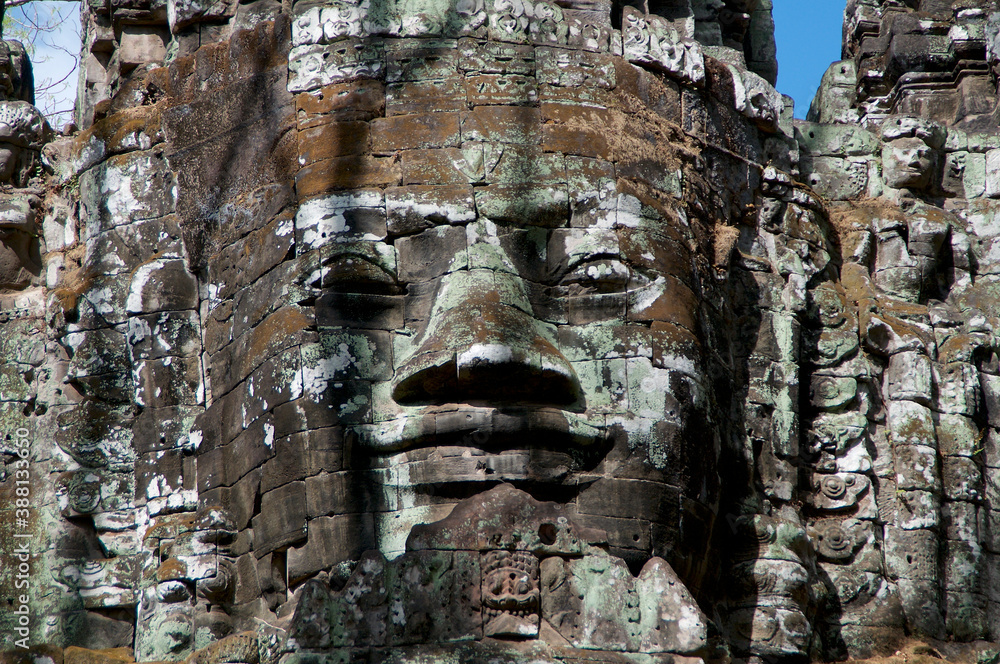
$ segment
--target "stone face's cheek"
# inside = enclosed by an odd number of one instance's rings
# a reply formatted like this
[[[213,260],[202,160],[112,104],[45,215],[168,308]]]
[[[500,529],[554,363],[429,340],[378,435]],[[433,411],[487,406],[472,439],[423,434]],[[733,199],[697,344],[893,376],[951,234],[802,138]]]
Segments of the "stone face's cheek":
[[[585,235],[573,229],[553,232],[549,247],[549,261],[555,270],[591,256],[614,255],[627,260],[628,279],[620,294],[582,295],[566,297],[566,311],[590,311],[588,318],[569,318],[570,325],[560,332],[560,341],[574,359],[587,397],[588,412],[604,413],[610,426],[622,426],[628,436],[630,448],[641,447],[651,468],[665,469],[685,453],[671,448],[677,444],[676,434],[668,434],[665,428],[682,432],[704,407],[705,398],[701,380],[698,346],[695,340],[697,301],[686,283],[691,279],[691,266],[679,244],[675,255],[669,250],[674,245],[662,235],[672,231],[661,219],[658,234],[651,230],[620,228],[616,231],[588,231]],[[592,286],[613,281],[617,264],[584,260],[582,269],[592,278]],[[625,322],[617,306],[607,307],[624,295]],[[645,224],[640,215],[636,224]]]
[[[628,381],[626,367],[627,361],[623,358],[584,360],[573,362],[573,368],[579,377],[588,415],[606,414],[623,415],[629,411]]]

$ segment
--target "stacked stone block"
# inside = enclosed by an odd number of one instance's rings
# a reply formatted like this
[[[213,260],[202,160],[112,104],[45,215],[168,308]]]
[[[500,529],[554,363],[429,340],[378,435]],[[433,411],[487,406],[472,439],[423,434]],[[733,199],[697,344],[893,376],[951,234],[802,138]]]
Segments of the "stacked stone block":
[[[923,2],[908,5],[880,0],[857,0],[846,3],[844,28],[843,63],[836,63],[831,67],[853,78],[847,84],[851,109],[844,108],[844,119],[852,118],[869,127],[877,126],[889,114],[918,116],[973,131],[992,131],[996,123],[993,116],[997,91],[990,72],[995,60],[997,25],[994,15],[998,8],[994,1],[976,4]],[[818,104],[814,109],[816,120],[824,110]]]

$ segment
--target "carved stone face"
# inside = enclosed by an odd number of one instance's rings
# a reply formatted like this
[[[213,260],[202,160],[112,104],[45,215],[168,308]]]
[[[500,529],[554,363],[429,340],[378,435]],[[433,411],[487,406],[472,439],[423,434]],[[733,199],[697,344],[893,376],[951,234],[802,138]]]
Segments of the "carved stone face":
[[[0,41],[0,96],[4,99],[11,99],[14,86],[13,81],[13,67],[10,49],[7,43]]]
[[[42,264],[38,237],[34,231],[35,215],[33,207],[37,200],[16,197],[0,196],[0,290],[18,290],[29,284],[33,275],[38,276]]]
[[[10,182],[16,172],[18,164],[18,159],[21,148],[6,142],[0,142],[0,183]]]
[[[49,139],[51,131],[46,120],[37,108],[25,101],[0,101],[0,184],[9,183],[17,187],[25,187],[39,164],[39,152]]]
[[[725,8],[725,3],[720,0],[697,0],[691,5],[696,19],[701,20],[713,20],[717,19],[721,10]]]
[[[718,440],[706,415],[707,386],[701,363],[699,300],[687,219],[680,200],[666,189],[678,166],[665,154],[648,158],[648,169],[662,173],[663,191],[616,186],[610,159],[573,157],[545,150],[546,142],[580,130],[544,123],[545,113],[569,114],[581,126],[608,133],[601,114],[576,105],[542,108],[498,103],[455,114],[457,134],[470,139],[449,150],[419,150],[427,139],[405,121],[391,117],[371,122],[372,144],[391,140],[391,149],[405,155],[404,169],[452,183],[390,187],[385,193],[365,188],[318,197],[301,204],[296,222],[305,243],[323,247],[322,300],[317,303],[319,321],[337,358],[321,367],[327,397],[339,411],[354,464],[366,471],[373,502],[388,507],[374,516],[375,545],[387,554],[399,553],[412,526],[444,517],[456,500],[507,482],[574,508],[583,524],[613,533],[612,551],[639,566],[654,554],[700,561],[708,537],[681,545],[677,529],[682,501],[703,534],[710,532],[710,509],[718,498],[715,468]],[[383,122],[392,128],[391,139],[378,136]]]
[[[17,229],[10,229],[0,226],[0,290],[20,288],[27,284],[31,277],[32,271],[37,271],[37,244],[29,234]]]
[[[918,138],[905,138],[892,141],[883,148],[883,172],[885,181],[888,186],[899,189],[905,188],[920,190],[926,189],[930,185],[936,164],[936,152],[922,140]]]

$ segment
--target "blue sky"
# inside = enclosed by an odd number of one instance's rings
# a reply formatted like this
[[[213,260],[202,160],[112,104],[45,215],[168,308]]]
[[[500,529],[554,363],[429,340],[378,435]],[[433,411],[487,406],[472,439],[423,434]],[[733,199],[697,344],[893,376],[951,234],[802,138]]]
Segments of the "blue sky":
[[[779,71],[777,89],[795,99],[795,117],[804,118],[824,72],[833,61],[840,60],[843,17],[846,0],[773,0],[778,63]]]
[[[845,0],[773,0],[779,65],[778,90],[795,98],[796,117],[804,118],[823,74],[830,63],[840,59],[841,31]],[[32,4],[44,14],[54,8],[73,15],[59,25],[62,29],[55,35],[49,35],[33,44],[36,83],[60,79],[74,65],[72,58],[52,45],[68,45],[78,40],[78,14],[74,11],[78,3],[62,2],[37,2]],[[39,98],[39,104],[45,111],[71,109],[75,95],[75,77],[71,77],[70,85],[58,86],[57,99]],[[52,124],[58,128],[64,120],[58,120]],[[10,12],[16,16],[19,10],[15,9]]]
[[[47,0],[34,2],[24,6],[8,9],[4,30],[4,38],[26,41],[25,45],[31,53],[36,89],[36,104],[48,117],[54,129],[59,130],[70,119],[76,91],[76,57],[80,51],[79,3]],[[42,31],[31,29],[32,23],[50,28]]]

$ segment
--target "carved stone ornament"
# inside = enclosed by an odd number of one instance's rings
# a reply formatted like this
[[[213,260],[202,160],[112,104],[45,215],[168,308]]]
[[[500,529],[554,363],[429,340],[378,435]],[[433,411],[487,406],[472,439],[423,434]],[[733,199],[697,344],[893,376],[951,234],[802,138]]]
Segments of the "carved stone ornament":
[[[25,101],[1,101],[0,106],[0,142],[9,143],[18,147],[38,151],[50,139],[51,131],[46,120],[36,107]]]
[[[484,636],[532,637],[538,635],[539,589],[538,558],[530,554],[521,552],[491,551],[486,553],[482,564],[483,576]]]
[[[680,36],[672,24],[658,16],[645,14],[628,5],[623,11],[623,43],[624,55],[629,61],[657,66],[690,82],[697,84],[704,81],[705,73],[704,57],[700,46],[697,42]]]

